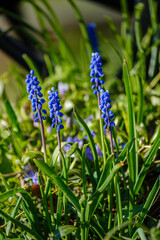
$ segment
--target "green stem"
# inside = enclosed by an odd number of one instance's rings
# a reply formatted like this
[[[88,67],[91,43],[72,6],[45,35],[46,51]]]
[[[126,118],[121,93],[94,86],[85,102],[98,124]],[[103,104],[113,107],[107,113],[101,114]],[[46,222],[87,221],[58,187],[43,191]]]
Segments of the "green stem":
[[[43,205],[44,209],[45,217],[47,221],[50,232],[51,233],[52,233],[52,229],[50,216],[48,210],[47,198],[46,197],[44,193],[44,191],[41,179],[42,177],[40,170],[38,173],[38,180],[40,187],[40,189],[42,197]]]
[[[100,129],[101,136],[102,146],[102,150],[103,154],[104,166],[106,162],[106,156],[105,147],[104,138],[103,125],[101,117],[101,109],[99,108],[100,104],[100,93],[97,89],[98,106],[99,112]]]

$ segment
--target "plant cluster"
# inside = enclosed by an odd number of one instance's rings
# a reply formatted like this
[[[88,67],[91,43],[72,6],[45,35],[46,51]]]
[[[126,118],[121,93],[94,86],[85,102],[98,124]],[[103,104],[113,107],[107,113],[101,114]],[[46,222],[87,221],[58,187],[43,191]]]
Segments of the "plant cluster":
[[[26,31],[26,36],[43,49],[39,49],[45,54],[44,59],[47,70],[47,76],[43,78],[33,62],[28,56],[24,55],[25,60],[31,70],[24,82],[24,74],[12,64],[11,71],[15,79],[14,94],[10,96],[12,91],[3,83],[11,77],[3,75],[0,84],[2,91],[0,90],[2,111],[0,113],[0,179],[2,183],[0,187],[0,239],[35,239],[39,240],[66,239],[70,240],[109,239],[143,239],[158,240],[160,236],[160,228],[158,220],[158,199],[160,186],[159,167],[160,131],[159,122],[159,75],[156,71],[159,61],[158,57],[159,41],[153,37],[159,27],[156,18],[155,1],[149,0],[149,8],[153,30],[148,29],[143,39],[140,32],[140,20],[135,23],[135,42],[130,27],[130,21],[126,1],[121,1],[123,18],[121,36],[110,18],[106,18],[117,42],[117,46],[103,36],[103,42],[98,46],[98,38],[95,24],[86,25],[78,8],[73,0],[68,0],[76,14],[79,21],[83,39],[81,54],[81,64],[79,63],[68,44],[60,24],[48,1],[39,2],[26,0],[35,10],[42,31],[26,24],[25,27],[36,34],[31,37],[31,33]],[[107,55],[105,49],[109,44],[110,54],[116,55],[119,60],[122,76],[117,77],[115,70],[112,77],[107,74],[110,64],[104,60]],[[46,20],[49,23],[57,37],[57,46],[51,41],[52,37],[46,30]],[[139,2],[134,9],[135,16],[140,19],[144,6]],[[137,48],[136,56],[134,59],[134,43]],[[39,37],[44,41],[41,45]],[[20,17],[19,22],[24,23]]]

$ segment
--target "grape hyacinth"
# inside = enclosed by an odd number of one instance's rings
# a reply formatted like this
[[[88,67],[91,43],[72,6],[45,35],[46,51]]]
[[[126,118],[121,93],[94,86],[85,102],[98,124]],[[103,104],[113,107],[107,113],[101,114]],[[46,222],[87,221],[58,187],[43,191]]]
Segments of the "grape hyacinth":
[[[94,23],[89,23],[91,24],[87,24],[86,29],[87,27],[87,31],[89,38],[93,51],[98,52],[99,52],[99,46],[98,37],[96,31],[96,24]]]
[[[59,130],[64,128],[64,127],[62,123],[62,119],[61,118],[63,115],[63,113],[59,111],[63,108],[62,107],[60,104],[60,101],[58,93],[58,91],[55,91],[54,93],[55,88],[53,87],[52,86],[51,91],[48,91],[49,97],[48,97],[50,101],[49,100],[48,104],[50,111],[50,118],[52,118],[52,123],[51,127],[54,128],[56,125],[57,131],[61,131]]]
[[[101,91],[102,87],[100,87],[104,84],[104,80],[100,79],[104,75],[101,67],[102,66],[101,57],[97,51],[96,53],[92,53],[92,56],[90,68],[91,69],[90,74],[91,80],[89,81],[93,84],[91,88],[94,90],[93,93],[96,94]]]
[[[92,53],[92,56],[90,68],[91,69],[90,74],[91,80],[89,81],[93,84],[91,88],[95,91],[92,92],[96,95],[97,95],[98,101],[98,105],[100,120],[99,118],[100,123],[100,127],[101,137],[102,144],[103,158],[105,164],[106,162],[106,158],[105,147],[104,140],[103,129],[103,125],[101,117],[101,109],[99,108],[100,106],[100,92],[103,91],[102,85],[104,84],[104,80],[101,79],[103,76],[104,75],[101,67],[102,66],[101,57],[98,52],[94,52],[96,53]]]
[[[49,96],[48,97],[48,98],[50,101],[49,100],[48,104],[50,111],[50,118],[52,118],[52,123],[51,127],[54,128],[56,126],[57,131],[57,135],[59,151],[61,151],[61,145],[60,134],[60,130],[64,128],[64,126],[63,126],[61,117],[63,116],[63,113],[59,111],[63,108],[62,107],[60,104],[60,101],[58,93],[59,92],[54,90],[56,89],[53,87],[52,86],[51,91],[48,91]],[[60,154],[60,162],[62,168],[62,159]]]
[[[42,104],[46,102],[45,101],[41,92],[41,87],[39,86],[39,82],[36,76],[34,76],[34,71],[32,70],[30,70],[30,74],[27,74],[25,82],[27,83],[26,89],[27,87],[27,92],[29,93],[28,98],[30,100],[31,100],[32,111],[35,112],[34,117],[34,121],[36,122],[40,121],[41,131],[42,142],[44,151],[44,156],[45,162],[47,161],[46,154],[46,149],[45,138],[44,131],[43,120],[47,119],[45,118],[47,117],[43,115],[47,113],[48,112],[44,109],[42,109]]]
[[[34,117],[34,121],[37,122],[38,122],[38,119],[40,119],[41,115],[43,120],[47,119],[46,118],[44,115],[42,116],[42,114],[45,114],[48,112],[44,109],[42,109],[42,104],[46,102],[45,101],[41,92],[41,87],[39,86],[39,82],[36,76],[32,76],[34,75],[34,71],[32,70],[30,70],[30,74],[29,74],[25,77],[28,78],[24,81],[27,83],[26,89],[27,87],[27,92],[29,93],[28,98],[29,99],[31,100],[32,111],[35,112]]]
[[[108,90],[107,89],[104,93],[103,89],[100,97],[100,107],[99,107],[101,110],[102,111],[101,118],[103,118],[105,123],[104,128],[104,129],[108,129],[106,128],[109,127],[110,136],[111,150],[113,154],[113,144],[112,133],[112,129],[115,125],[115,124],[112,120],[114,117],[113,112],[110,110],[112,106],[111,103],[110,95]]]

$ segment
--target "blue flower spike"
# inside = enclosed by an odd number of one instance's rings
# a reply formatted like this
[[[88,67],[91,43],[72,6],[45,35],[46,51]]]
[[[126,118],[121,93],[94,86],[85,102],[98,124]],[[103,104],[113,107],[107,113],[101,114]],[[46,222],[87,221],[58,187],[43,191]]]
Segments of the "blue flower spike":
[[[89,38],[93,51],[98,52],[99,52],[99,47],[98,36],[96,30],[96,25],[95,23],[91,23],[86,26],[87,27],[87,31]]]
[[[106,128],[108,127],[112,129],[115,125],[116,124],[112,121],[114,117],[113,112],[110,110],[112,106],[111,103],[110,95],[108,90],[104,91],[106,92],[102,91],[100,92],[102,92],[100,98],[100,108],[102,112],[101,118],[103,118],[105,123],[104,128],[104,129],[108,129]]]
[[[50,118],[52,118],[52,123],[51,127],[54,128],[56,125],[57,131],[59,131],[65,127],[63,126],[61,117],[63,116],[63,113],[59,111],[63,108],[62,107],[60,104],[60,101],[58,93],[59,92],[54,90],[56,89],[53,87],[52,86],[51,91],[48,91],[49,97],[48,95],[48,99],[50,100],[48,103],[48,104],[50,111]]]
[[[45,101],[41,92],[41,87],[39,85],[38,77],[34,76],[34,71],[32,70],[30,70],[30,74],[27,75],[25,81],[27,84],[26,89],[27,87],[27,92],[29,93],[28,98],[30,100],[31,100],[32,111],[35,112],[34,117],[34,121],[37,123],[40,117],[39,115],[41,115],[43,120],[47,119],[46,118],[46,116],[43,116],[48,112],[44,109],[42,109],[42,106]]]
[[[104,84],[104,80],[101,79],[103,76],[104,75],[101,67],[102,66],[101,57],[97,51],[96,53],[92,53],[92,56],[90,68],[91,69],[90,74],[91,80],[89,81],[93,84],[91,88],[92,89],[94,90],[93,93],[96,94],[102,90],[102,85]]]

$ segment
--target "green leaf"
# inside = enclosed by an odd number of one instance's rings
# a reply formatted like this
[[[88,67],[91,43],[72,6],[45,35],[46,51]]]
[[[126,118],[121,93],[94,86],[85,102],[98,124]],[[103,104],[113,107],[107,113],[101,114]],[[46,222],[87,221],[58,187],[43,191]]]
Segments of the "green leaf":
[[[118,171],[124,164],[125,163],[121,162],[114,166],[110,172],[109,176],[105,180],[93,194],[92,194],[87,203],[87,208],[89,213],[90,211],[90,214],[93,214],[96,209],[95,206],[98,206],[98,203],[101,201],[102,197],[102,193],[106,190],[110,183],[113,179],[115,175]]]
[[[103,168],[103,172],[102,170],[101,176],[98,183],[97,188],[97,189],[101,186],[102,186],[105,181],[107,178],[110,172],[111,167],[114,159],[114,154],[111,154],[107,159],[104,167]]]
[[[77,19],[79,22],[79,24],[83,38],[85,41],[86,49],[88,53],[88,56],[91,56],[92,51],[92,47],[90,43],[89,37],[87,31],[85,22],[81,13],[79,9],[75,3],[76,2],[72,0],[68,0],[68,1],[72,7],[75,12]]]
[[[7,113],[12,125],[17,129],[19,134],[21,134],[21,132],[18,120],[17,121],[17,117],[10,102],[7,98],[5,94],[5,93],[3,94],[4,100],[4,101]]]
[[[146,175],[149,168],[152,162],[152,161],[156,154],[160,145],[160,127],[156,138],[156,139],[149,152],[148,156],[145,161],[138,176],[138,178],[134,187],[134,193],[135,195],[138,194],[139,191],[141,187]]]
[[[75,195],[73,193],[63,181],[56,173],[55,174],[51,167],[48,166],[45,162],[37,160],[35,160],[35,163],[40,170],[46,175],[51,178],[54,182],[63,192],[69,200],[80,213],[80,207],[79,202]]]
[[[44,156],[42,152],[38,151],[30,151],[26,152],[22,157],[22,160],[25,164],[29,161],[35,159],[43,160],[44,158]]]
[[[134,138],[130,140],[126,143],[126,144],[124,148],[120,154],[119,153],[117,160],[116,158],[116,162],[124,161],[126,157],[126,152],[128,151],[126,150],[131,151],[132,148],[134,143],[135,143],[135,138]]]
[[[133,103],[132,92],[132,86],[130,78],[130,74],[129,74],[127,65],[126,61],[124,61],[123,68],[123,77],[125,85],[126,94],[127,96],[128,110],[129,128],[129,138],[131,139],[136,138],[135,118],[134,113]],[[138,170],[138,163],[137,148],[137,144],[135,140],[135,144],[133,147],[131,153],[130,151],[129,164],[129,173],[132,184],[134,186],[135,181],[137,180]]]
[[[94,194],[90,197],[89,201],[91,201],[91,200],[96,198],[102,193],[104,192],[102,191],[105,191],[109,184],[112,180],[115,175],[118,171],[124,164],[123,162],[116,164],[112,169],[110,172],[109,176],[107,178],[99,187]]]
[[[17,214],[21,204],[22,200],[22,198],[19,198],[16,204],[16,206],[15,206],[11,215],[12,219],[13,217],[14,219]],[[7,237],[9,235],[12,224],[12,221],[9,221],[6,227],[6,231]]]
[[[78,148],[78,143],[76,143],[78,142],[74,143],[71,147],[66,153],[65,158],[69,158]]]
[[[144,4],[142,3],[137,3],[139,4],[135,4],[135,25],[134,23],[135,31],[135,36],[138,50],[139,50],[142,55],[143,51],[143,50],[141,46],[141,39],[142,35],[141,37],[140,21],[141,15],[144,8]]]
[[[55,240],[59,239],[63,237],[64,237],[72,232],[77,230],[79,228],[72,225],[66,225],[64,226],[63,226],[59,228],[54,232],[55,238]]]
[[[11,222],[18,226],[24,230],[28,233],[35,237],[37,240],[43,240],[43,238],[41,238],[41,236],[35,231],[29,228],[25,225],[13,218],[1,210],[0,211],[0,215],[4,216],[5,218],[11,221],[13,221]]]
[[[53,166],[54,167],[57,161],[57,159],[59,155],[59,147],[57,146],[54,151],[52,155],[52,162],[50,164],[51,168]],[[67,142],[61,142],[61,148],[62,148],[67,144],[73,145],[73,143]]]
[[[143,120],[143,114],[144,98],[144,88],[142,78],[140,76],[136,75],[136,77],[138,81],[139,86],[138,89],[138,109],[137,124],[139,125]]]
[[[141,213],[138,220],[139,223],[143,223],[144,220],[154,201],[155,197],[156,197],[158,192],[159,192],[160,186],[160,176],[159,176],[156,181],[153,187],[148,196],[144,205]]]
[[[78,122],[80,125],[84,130],[88,138],[90,145],[94,160],[97,174],[97,175],[99,179],[100,173],[100,171],[99,166],[97,153],[93,138],[91,133],[87,125],[84,121],[80,116],[74,107],[74,113]]]
[[[93,187],[93,192],[96,188],[97,184],[93,174],[92,169],[90,166],[87,158],[85,158],[85,165],[87,174],[88,174]],[[76,150],[78,155],[81,160],[81,162],[83,162],[81,150],[79,148]]]
[[[29,193],[24,189],[22,188],[17,188],[9,190],[4,193],[0,195],[0,201],[2,201],[2,202],[6,200],[10,197],[13,197],[16,193],[20,193],[26,204],[26,208],[28,212],[29,211],[30,215],[29,213],[29,218],[30,218],[33,224],[32,224],[33,226],[32,227],[38,231],[39,227],[38,229],[39,223],[37,215],[37,211],[33,203]]]
[[[146,236],[143,229],[142,228],[138,228],[137,231],[138,234],[141,240],[147,240]]]
[[[30,69],[33,69],[35,72],[36,77],[37,75],[39,82],[40,80],[40,85],[43,81],[43,79],[42,79],[40,74],[35,64],[32,60],[28,55],[24,53],[22,56],[25,61]]]

